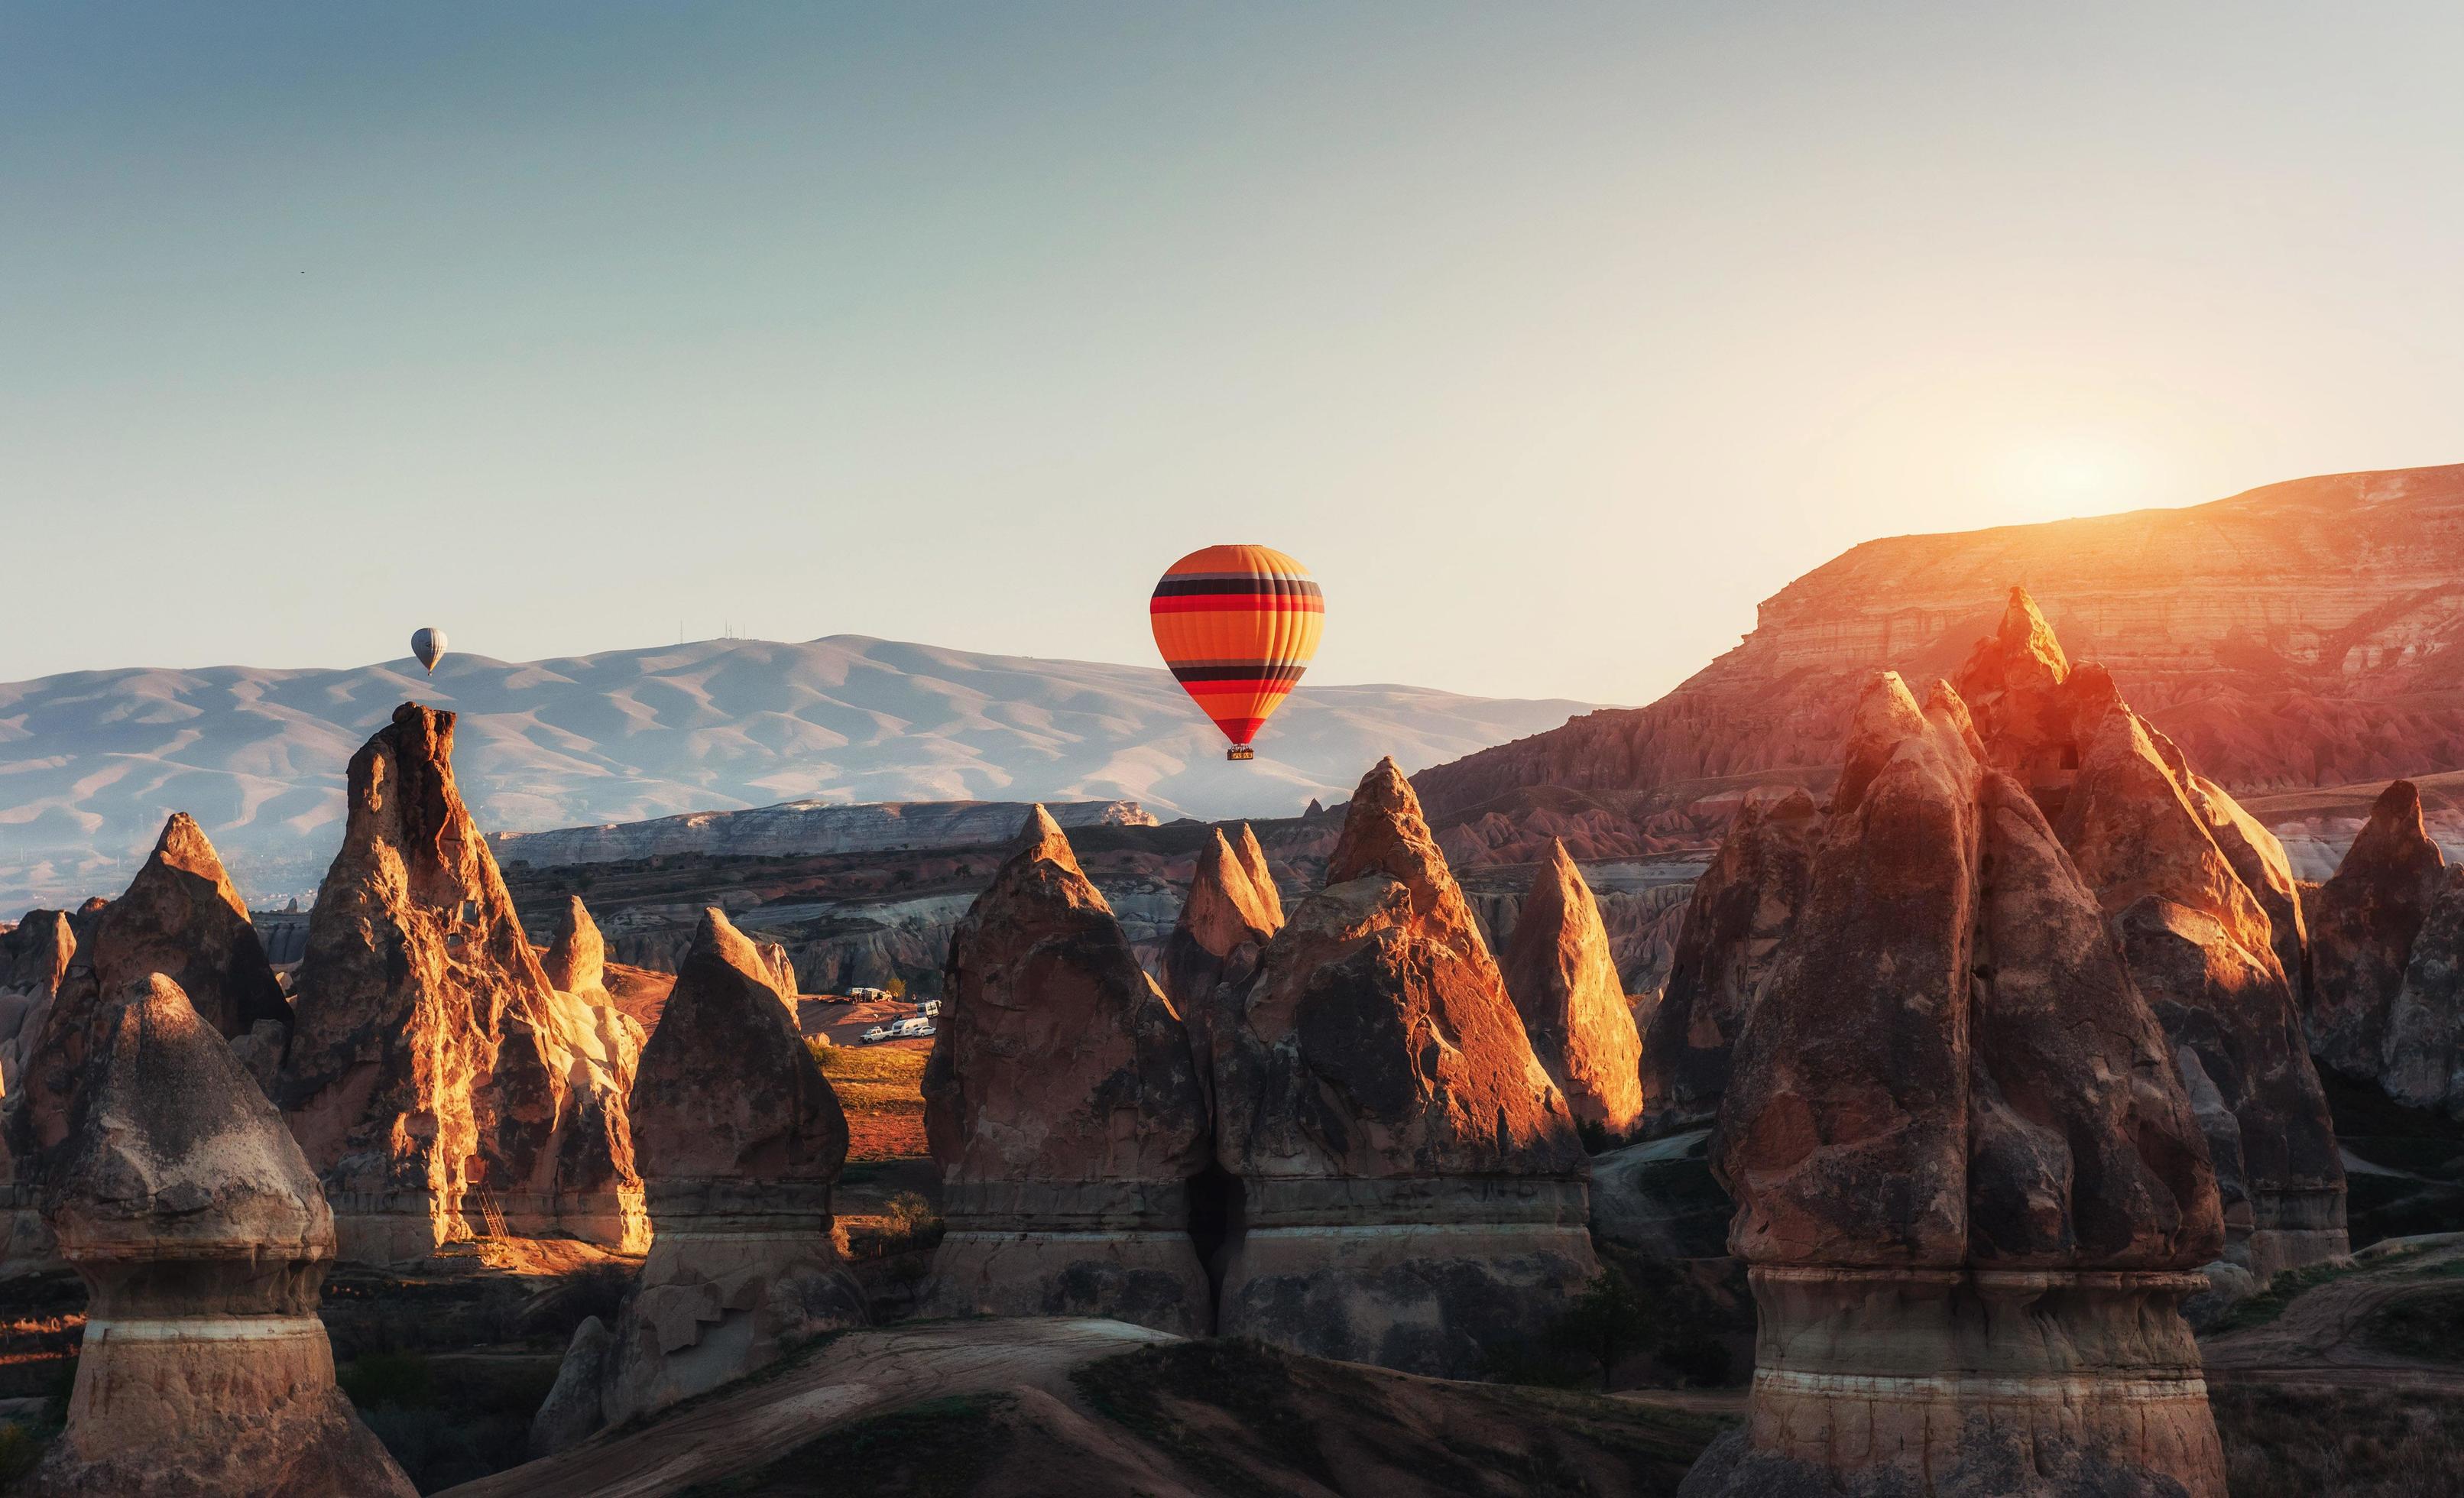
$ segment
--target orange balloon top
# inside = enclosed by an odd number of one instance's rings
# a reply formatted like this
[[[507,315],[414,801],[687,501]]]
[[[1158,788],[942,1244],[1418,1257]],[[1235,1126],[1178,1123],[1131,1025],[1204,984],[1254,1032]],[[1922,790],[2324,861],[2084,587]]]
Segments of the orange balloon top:
[[[1234,743],[1247,744],[1296,684],[1316,649],[1324,620],[1321,591],[1297,560],[1271,548],[1247,543],[1203,547],[1176,562],[1159,582],[1151,600],[1151,623],[1159,652],[1185,689]]]

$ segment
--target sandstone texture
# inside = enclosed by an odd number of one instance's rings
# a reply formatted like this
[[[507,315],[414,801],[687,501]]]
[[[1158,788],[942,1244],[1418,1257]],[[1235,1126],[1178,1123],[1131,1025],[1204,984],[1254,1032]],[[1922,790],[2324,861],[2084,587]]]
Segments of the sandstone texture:
[[[2310,1048],[2321,1062],[2356,1080],[2377,1083],[2386,1062],[2389,1012],[2404,984],[2413,947],[2449,879],[2443,853],[2424,827],[2420,796],[2413,782],[2397,780],[2383,792],[2337,872],[2319,890],[2311,921],[2312,987],[2307,1021]]]
[[[1663,997],[1653,1013],[1643,1045],[1641,1068],[1653,1133],[1663,1133],[1705,1125],[1715,1117],[1727,1082],[1732,1048],[1740,1026],[1769,982],[1802,902],[1822,821],[1813,799],[1801,789],[1790,788],[1772,795],[1747,799],[1713,861],[1694,888],[1683,915]]]
[[[1415,783],[1440,822],[1526,794],[1532,812],[1573,797],[1631,810],[1617,819],[1625,826],[1710,782],[1788,779],[1833,764],[1861,676],[1887,668],[1913,681],[1956,677],[1975,640],[1997,630],[2011,582],[2025,578],[2074,657],[2102,661],[2122,693],[2214,781],[2236,791],[2346,783],[2464,764],[2464,466],[2305,477],[2199,506],[1866,541],[1801,578],[1760,605],[1757,626],[1740,644],[1649,707],[1592,712],[1558,728],[1419,772]]]
[[[70,1130],[46,1183],[47,1212],[62,1252],[89,1286],[88,1318],[66,1425],[27,1488],[38,1494],[135,1495],[263,1494],[271,1498],[322,1498],[337,1493],[410,1496],[415,1490],[336,1386],[330,1342],[316,1313],[321,1283],[335,1251],[334,1223],[316,1177],[281,1121],[213,1025],[203,1020],[173,980],[157,973],[123,986],[94,1025],[95,1046],[79,1071]]]
[[[1210,1088],[1219,989],[1228,983],[1241,990],[1254,973],[1260,952],[1285,921],[1281,897],[1253,831],[1243,823],[1236,844],[1218,827],[1200,849],[1191,883],[1164,952],[1162,987],[1187,1026],[1200,1083]]]
[[[1218,1160],[1243,1187],[1243,1227],[1230,1245],[1219,1300],[1219,1330],[1321,1355],[1441,1375],[1475,1373],[1493,1350],[1534,1334],[1572,1290],[1597,1272],[1587,1232],[1586,1160],[1564,1097],[1533,1053],[1503,979],[1399,770],[1388,760],[1369,772],[1352,801],[1321,891],[1301,902],[1263,952],[1258,974],[1226,1011],[1214,1060]]]
[[[1206,1095],[1182,1019],[1146,972],[1105,898],[1084,875],[1060,826],[1039,807],[1027,817],[1019,847],[962,920],[951,947],[938,1026],[923,1081],[928,1143],[944,1175],[942,1209],[947,1227],[927,1289],[927,1313],[1103,1315],[1182,1334],[1203,1333],[1210,1324],[1209,1282],[1190,1236],[1189,1181],[1205,1166],[1209,1126]]]
[[[637,1163],[646,1183],[653,1234],[649,1253],[616,1326],[606,1362],[603,1415],[612,1424],[649,1414],[765,1366],[803,1340],[866,1320],[865,1300],[833,1246],[831,1192],[845,1163],[849,1133],[837,1097],[798,1030],[789,1004],[756,945],[710,909],[640,1065],[629,1101]]]
[[[1595,1130],[1604,1142],[1621,1141],[1638,1131],[1643,1118],[1639,1037],[1611,954],[1608,936],[1592,892],[1561,842],[1553,842],[1551,858],[1538,870],[1521,911],[1501,968],[1536,1058],[1564,1095],[1577,1125]]]
[[[479,1235],[565,1232],[624,1251],[642,1251],[648,1232],[624,1102],[626,1031],[620,1015],[556,991],[522,931],[495,865],[455,788],[451,762],[454,716],[406,703],[350,761],[345,835],[315,906],[279,1101],[335,1206],[343,1256],[376,1263],[419,1260],[444,1242]]]
[[[560,916],[549,946],[541,958],[542,972],[553,988],[595,1003],[608,1002],[605,976],[607,955],[604,936],[582,897],[572,895]]]
[[[1801,1492],[1906,1493],[1959,1498],[2175,1492],[2223,1498],[2225,1473],[2195,1348],[2177,1308],[2224,1244],[2218,1190],[2165,1031],[2141,997],[2101,905],[2012,767],[1993,764],[1960,696],[1938,683],[1922,708],[1896,674],[1879,673],[1856,703],[1843,772],[1816,849],[1804,904],[1769,989],[1745,1020],[1714,1140],[1714,1165],[1738,1202],[1729,1245],[1749,1263],[1759,1316],[1756,1374],[1746,1433],[1705,1458],[1683,1490],[1696,1498]]]

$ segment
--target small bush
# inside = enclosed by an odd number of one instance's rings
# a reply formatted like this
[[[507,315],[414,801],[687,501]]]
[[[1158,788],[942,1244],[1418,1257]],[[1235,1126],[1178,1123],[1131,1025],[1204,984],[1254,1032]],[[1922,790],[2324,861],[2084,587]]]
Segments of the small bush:
[[[885,1255],[932,1248],[938,1245],[946,1230],[943,1220],[929,1201],[916,1192],[900,1192],[891,1197],[882,1213],[882,1250]]]
[[[434,1378],[428,1357],[416,1353],[380,1352],[363,1355],[337,1368],[337,1381],[355,1405],[363,1411],[385,1407],[408,1409],[424,1408],[434,1402]]]
[[[31,1428],[22,1423],[0,1424],[0,1491],[11,1490],[32,1473],[40,1461],[47,1443]]]

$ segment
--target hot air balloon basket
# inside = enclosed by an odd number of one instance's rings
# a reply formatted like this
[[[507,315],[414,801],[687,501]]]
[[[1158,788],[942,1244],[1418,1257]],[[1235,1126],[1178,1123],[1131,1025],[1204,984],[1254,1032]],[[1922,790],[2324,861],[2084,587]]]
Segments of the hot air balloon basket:
[[[1255,759],[1255,751],[1248,746],[1238,745],[1227,748],[1226,760],[1237,761],[1251,760]]]

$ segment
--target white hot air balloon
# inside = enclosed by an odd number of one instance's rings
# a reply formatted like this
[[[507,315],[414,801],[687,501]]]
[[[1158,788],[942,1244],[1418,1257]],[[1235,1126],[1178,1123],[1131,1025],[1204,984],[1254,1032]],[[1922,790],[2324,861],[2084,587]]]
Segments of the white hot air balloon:
[[[448,641],[444,630],[432,628],[421,628],[411,635],[411,651],[431,677],[437,661],[446,653]]]

